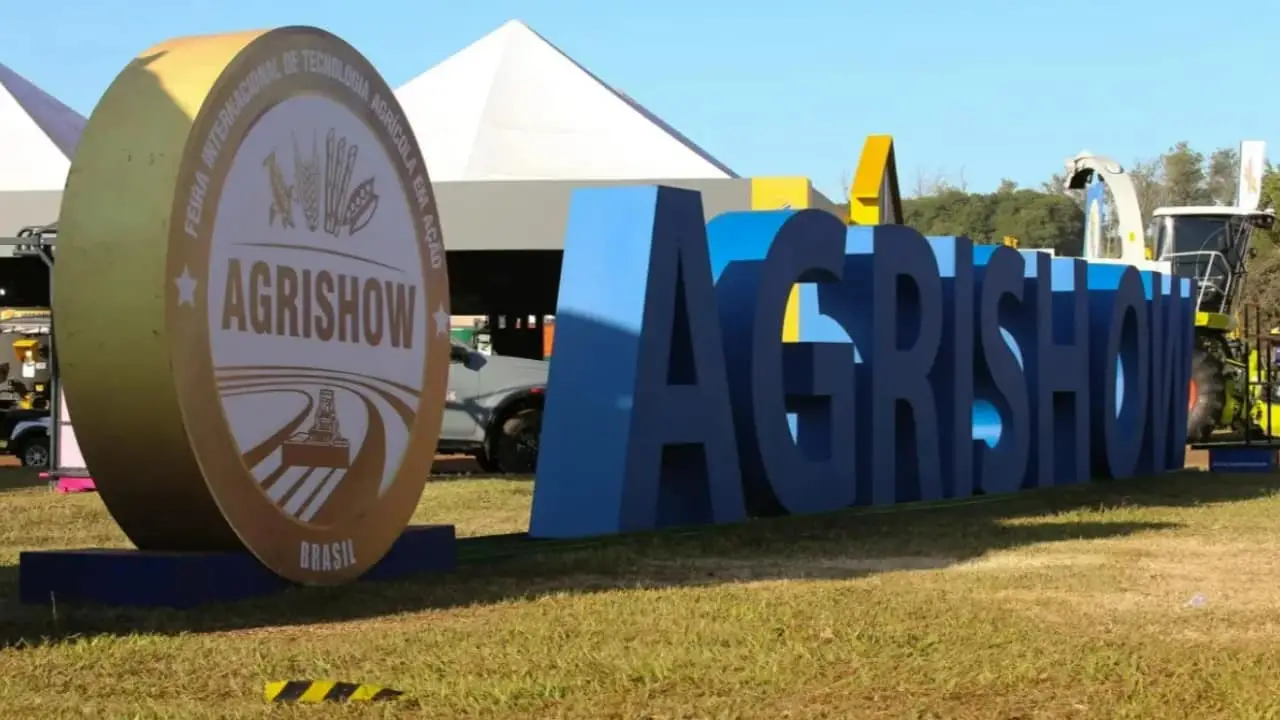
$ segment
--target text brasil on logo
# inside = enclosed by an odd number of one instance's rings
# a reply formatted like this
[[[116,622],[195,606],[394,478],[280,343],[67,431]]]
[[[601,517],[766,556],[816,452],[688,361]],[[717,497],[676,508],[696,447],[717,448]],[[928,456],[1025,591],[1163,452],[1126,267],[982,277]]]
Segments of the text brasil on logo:
[[[1183,465],[1193,324],[1192,281],[1118,265],[975,244],[963,237],[925,237],[904,226],[850,227],[820,210],[728,213],[705,223],[699,193],[664,186],[580,189],[572,199],[558,304],[556,354],[551,367],[530,533],[542,537],[588,536],[695,523],[722,523],[760,516],[1006,492],[1177,469]],[[800,282],[800,342],[779,340],[789,295]]]

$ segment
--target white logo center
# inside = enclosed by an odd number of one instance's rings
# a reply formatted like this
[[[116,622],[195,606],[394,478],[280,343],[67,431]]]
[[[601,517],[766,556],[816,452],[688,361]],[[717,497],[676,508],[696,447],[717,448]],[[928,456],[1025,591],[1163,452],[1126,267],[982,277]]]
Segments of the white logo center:
[[[322,509],[348,473],[379,477],[382,493],[394,479],[417,413],[428,331],[427,289],[412,214],[393,162],[369,128],[343,105],[320,96],[297,96],[272,108],[254,124],[233,159],[217,209],[211,244],[207,299],[211,348],[223,410],[247,468],[283,511],[305,522],[323,522]],[[179,279],[179,303],[197,291],[184,276]]]

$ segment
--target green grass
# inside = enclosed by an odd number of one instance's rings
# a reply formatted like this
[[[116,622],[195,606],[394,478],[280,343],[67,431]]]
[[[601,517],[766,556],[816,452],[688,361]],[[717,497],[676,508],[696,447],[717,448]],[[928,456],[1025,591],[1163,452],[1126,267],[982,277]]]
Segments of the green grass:
[[[15,566],[20,549],[126,544],[94,495],[53,497],[41,488],[0,490],[0,701],[4,718],[113,717],[744,718],[1244,718],[1280,716],[1280,478],[1187,472],[1154,480],[1063,489],[979,504],[886,513],[854,512],[751,523],[697,535],[650,535],[571,552],[471,561],[456,575],[310,591],[294,590],[271,599],[191,612],[140,612],[59,606],[56,612],[17,605]],[[454,522],[464,536],[520,531],[527,521],[531,485],[526,481],[464,480],[428,486],[416,520]],[[388,685],[408,693],[401,702],[376,706],[273,708],[261,699],[264,681],[295,678],[339,679]]]

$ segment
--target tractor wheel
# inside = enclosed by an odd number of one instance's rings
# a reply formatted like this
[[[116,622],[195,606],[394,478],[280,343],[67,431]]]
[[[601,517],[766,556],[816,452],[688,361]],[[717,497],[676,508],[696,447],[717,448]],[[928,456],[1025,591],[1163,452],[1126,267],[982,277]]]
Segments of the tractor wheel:
[[[1226,389],[1221,358],[1203,349],[1197,349],[1193,355],[1192,372],[1188,396],[1188,442],[1204,442],[1218,426],[1226,401]]]

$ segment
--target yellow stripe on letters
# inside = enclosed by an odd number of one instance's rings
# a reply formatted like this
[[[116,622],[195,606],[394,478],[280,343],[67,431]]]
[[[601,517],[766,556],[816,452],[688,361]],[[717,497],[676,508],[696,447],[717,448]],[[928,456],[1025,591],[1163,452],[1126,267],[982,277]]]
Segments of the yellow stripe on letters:
[[[806,209],[810,207],[811,184],[807,177],[765,177],[751,179],[751,210]],[[782,333],[782,342],[798,342],[800,334],[799,286],[793,286],[786,309]]]

